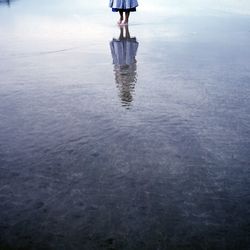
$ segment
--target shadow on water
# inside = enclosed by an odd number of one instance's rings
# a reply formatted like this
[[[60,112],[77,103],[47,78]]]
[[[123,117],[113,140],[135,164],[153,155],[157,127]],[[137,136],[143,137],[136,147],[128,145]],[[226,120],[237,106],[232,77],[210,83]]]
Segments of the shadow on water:
[[[114,68],[114,72],[116,84],[119,91],[119,96],[121,100],[122,105],[128,109],[133,101],[133,95],[135,90],[135,86],[137,79],[137,65],[136,56],[139,44],[136,38],[130,36],[129,27],[125,26],[126,27],[120,27],[120,35],[118,39],[113,39],[110,43],[111,52],[113,60]]]

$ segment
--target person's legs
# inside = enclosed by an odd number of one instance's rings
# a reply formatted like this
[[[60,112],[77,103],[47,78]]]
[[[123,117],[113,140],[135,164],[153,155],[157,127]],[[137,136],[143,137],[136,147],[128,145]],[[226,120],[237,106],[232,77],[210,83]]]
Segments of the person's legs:
[[[118,24],[121,24],[123,21],[123,11],[121,10],[119,10],[120,18],[118,21]]]
[[[129,21],[130,11],[126,11],[125,14],[125,21],[124,19],[123,24],[128,24]]]

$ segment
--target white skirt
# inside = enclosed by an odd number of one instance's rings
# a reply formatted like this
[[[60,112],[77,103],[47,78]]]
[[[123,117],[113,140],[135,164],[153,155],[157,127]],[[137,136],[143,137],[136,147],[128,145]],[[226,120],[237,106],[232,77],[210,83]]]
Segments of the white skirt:
[[[116,9],[129,9],[138,7],[138,1],[136,0],[110,0],[109,5],[109,7]]]

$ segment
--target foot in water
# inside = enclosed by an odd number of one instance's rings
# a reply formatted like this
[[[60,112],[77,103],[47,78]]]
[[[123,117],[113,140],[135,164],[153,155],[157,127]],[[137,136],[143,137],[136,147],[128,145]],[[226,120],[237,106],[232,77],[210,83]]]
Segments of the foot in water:
[[[123,19],[119,19],[117,23],[119,25],[121,25],[123,23]]]
[[[121,22],[121,25],[128,25],[128,20],[125,20]]]

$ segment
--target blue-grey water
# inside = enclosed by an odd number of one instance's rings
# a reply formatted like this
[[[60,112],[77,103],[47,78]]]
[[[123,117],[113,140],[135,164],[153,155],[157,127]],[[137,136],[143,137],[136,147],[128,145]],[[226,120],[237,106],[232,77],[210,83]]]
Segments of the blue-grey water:
[[[213,1],[205,0],[169,1],[155,0],[153,4],[150,0],[141,1],[137,13],[132,14],[129,29],[120,30],[115,24],[117,17],[108,7],[108,1],[53,0],[26,0],[6,1],[0,0],[0,249],[93,250],[98,249],[134,250],[225,249],[246,250],[250,248],[250,2],[243,0]]]

